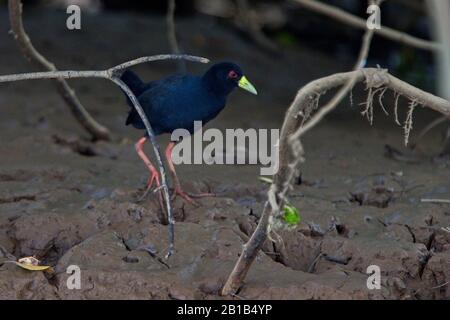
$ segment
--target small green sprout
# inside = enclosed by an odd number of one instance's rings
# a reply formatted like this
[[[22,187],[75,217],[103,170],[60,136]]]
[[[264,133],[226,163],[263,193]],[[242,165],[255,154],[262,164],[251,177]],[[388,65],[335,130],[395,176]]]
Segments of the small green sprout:
[[[297,208],[293,206],[289,205],[285,205],[284,208],[284,220],[287,224],[292,226],[297,225],[299,224],[300,220],[300,216]]]

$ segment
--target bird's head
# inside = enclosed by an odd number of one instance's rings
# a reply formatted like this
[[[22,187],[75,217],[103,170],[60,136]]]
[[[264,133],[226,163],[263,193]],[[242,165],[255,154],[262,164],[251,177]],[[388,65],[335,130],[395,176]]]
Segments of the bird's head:
[[[257,95],[257,92],[255,88],[248,80],[244,75],[240,67],[234,63],[228,62],[222,62],[214,65],[206,72],[203,78],[207,83],[210,88],[217,93],[220,94],[228,95],[234,88],[239,87],[253,94]]]

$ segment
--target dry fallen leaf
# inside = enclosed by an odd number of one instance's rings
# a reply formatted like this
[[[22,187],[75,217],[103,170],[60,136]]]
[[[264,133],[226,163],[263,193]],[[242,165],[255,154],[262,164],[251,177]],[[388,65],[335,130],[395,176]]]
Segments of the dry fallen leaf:
[[[46,270],[50,268],[50,266],[38,266],[27,264],[16,262],[15,263],[16,265],[24,269],[32,271],[42,271]]]
[[[7,262],[13,263],[22,268],[27,270],[34,271],[43,271],[47,270],[51,268],[50,266],[41,266],[39,265],[40,261],[34,257],[26,257],[22,258],[17,261],[4,261]]]

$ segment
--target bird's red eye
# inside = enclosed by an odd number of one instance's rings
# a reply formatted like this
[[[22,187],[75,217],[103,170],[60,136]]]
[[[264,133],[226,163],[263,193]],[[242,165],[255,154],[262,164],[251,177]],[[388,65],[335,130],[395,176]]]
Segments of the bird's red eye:
[[[228,77],[232,79],[236,79],[238,76],[238,74],[233,70],[231,70],[228,75]]]

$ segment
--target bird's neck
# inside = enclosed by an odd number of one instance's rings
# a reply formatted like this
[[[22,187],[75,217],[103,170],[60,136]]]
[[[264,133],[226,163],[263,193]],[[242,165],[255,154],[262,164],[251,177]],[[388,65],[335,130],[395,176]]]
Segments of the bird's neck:
[[[222,82],[218,80],[213,72],[206,72],[202,77],[202,81],[204,86],[206,87],[208,91],[219,97],[224,99],[231,93],[234,88],[228,86]]]

